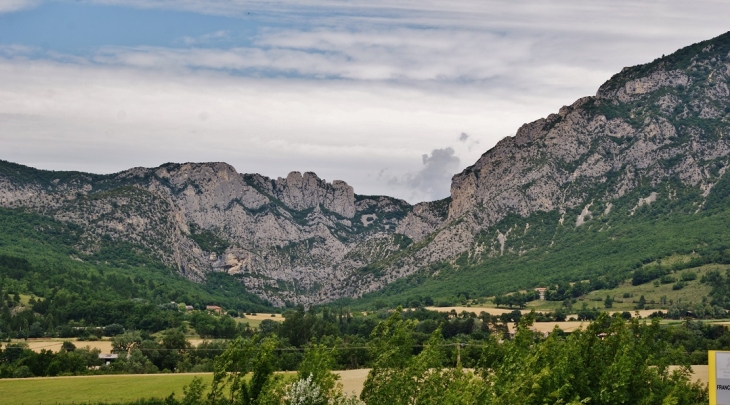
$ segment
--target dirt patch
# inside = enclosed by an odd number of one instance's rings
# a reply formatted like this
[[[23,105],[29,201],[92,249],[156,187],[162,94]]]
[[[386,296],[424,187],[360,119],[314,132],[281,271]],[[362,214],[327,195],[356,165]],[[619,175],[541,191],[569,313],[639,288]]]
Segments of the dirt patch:
[[[371,369],[356,369],[354,370],[348,370],[334,371],[334,373],[340,376],[340,381],[343,386],[343,393],[350,395],[354,392],[358,397],[363,390],[364,383]]]

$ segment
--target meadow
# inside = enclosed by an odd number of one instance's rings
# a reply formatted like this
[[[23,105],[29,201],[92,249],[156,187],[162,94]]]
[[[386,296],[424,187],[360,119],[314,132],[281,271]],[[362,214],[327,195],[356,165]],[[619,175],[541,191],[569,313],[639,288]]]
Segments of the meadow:
[[[116,402],[127,402],[150,398],[167,398],[172,392],[179,400],[183,393],[183,387],[191,382],[194,377],[202,378],[208,393],[213,377],[213,373],[184,373],[186,374],[124,375],[113,375],[66,377],[47,377],[23,379],[0,379],[0,397],[3,405],[57,405]],[[343,388],[343,392],[359,394],[370,369],[353,370],[335,371]],[[286,371],[287,376],[293,378],[295,373]]]
[[[146,398],[164,398],[173,393],[179,398],[183,393],[183,387],[191,382],[194,377],[200,377],[209,388],[212,378],[212,373],[191,373],[185,374],[125,375],[111,375],[68,377],[58,377],[19,379],[0,379],[0,395],[3,405],[31,405],[79,404],[105,402],[128,402]]]

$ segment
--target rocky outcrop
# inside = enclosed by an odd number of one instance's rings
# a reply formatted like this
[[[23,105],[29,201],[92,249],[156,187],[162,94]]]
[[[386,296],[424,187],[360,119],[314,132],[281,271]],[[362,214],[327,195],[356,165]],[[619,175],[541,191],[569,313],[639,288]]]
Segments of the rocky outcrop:
[[[506,137],[471,166],[453,177],[447,223],[428,236],[433,239],[404,261],[405,265],[389,267],[387,273],[401,278],[438,261],[453,262],[460,255],[467,254],[471,257],[486,248],[476,241],[475,235],[491,235],[490,249],[496,254],[505,253],[505,234],[493,228],[510,214],[525,218],[539,212],[576,212],[575,228],[589,223],[595,215],[590,210],[593,202],[600,202],[606,213],[611,212],[612,202],[639,189],[645,192],[637,207],[670,196],[672,187],[685,187],[699,190],[704,198],[730,165],[730,101],[727,89],[730,82],[730,33],[710,41],[692,46],[646,65],[627,68],[600,87],[595,97],[582,98],[547,117],[522,126],[513,137]]]
[[[248,178],[264,192],[274,197],[290,208],[296,210],[303,210],[320,206],[345,218],[352,218],[355,214],[355,198],[353,188],[343,181],[335,180],[331,184],[319,178],[315,173],[307,172],[302,176],[300,172],[292,172],[285,178],[279,178],[273,181],[259,175],[253,175]]]
[[[0,207],[31,209],[49,215],[60,221],[73,223],[84,229],[80,242],[74,247],[81,254],[91,257],[108,244],[123,241],[137,246],[138,253],[154,257],[193,280],[202,281],[210,271],[224,271],[237,277],[253,292],[278,305],[288,302],[309,304],[330,301],[346,295],[346,282],[357,270],[404,248],[410,239],[396,232],[423,233],[439,224],[435,214],[423,210],[423,223],[401,226],[402,219],[410,214],[412,207],[404,201],[382,196],[372,197],[355,195],[352,187],[342,181],[326,182],[313,173],[292,172],[285,178],[272,179],[256,174],[240,174],[226,163],[200,163],[168,164],[155,168],[135,168],[109,176],[41,171],[5,162],[0,162]],[[216,249],[203,242],[213,239],[223,241],[224,249]]]

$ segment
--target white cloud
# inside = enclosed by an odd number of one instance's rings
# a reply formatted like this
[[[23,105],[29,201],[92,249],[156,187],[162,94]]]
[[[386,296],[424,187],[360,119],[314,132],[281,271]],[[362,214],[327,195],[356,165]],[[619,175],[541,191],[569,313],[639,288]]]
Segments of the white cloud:
[[[453,148],[449,147],[440,149],[434,149],[430,156],[427,154],[422,155],[423,168],[414,175],[409,176],[406,183],[410,187],[426,195],[429,199],[434,200],[444,198],[448,196],[451,182],[451,178],[456,172],[460,164],[460,159],[456,156]]]
[[[138,165],[153,166],[168,161],[227,161],[242,171],[283,177],[290,170],[315,171],[323,178],[348,180],[358,193],[393,195],[413,201],[444,197],[450,175],[473,162],[488,148],[526,122],[543,117],[582,96],[594,94],[599,85],[624,66],[646,62],[683,46],[720,34],[726,29],[730,3],[715,1],[556,1],[314,0],[268,1],[258,0],[91,0],[87,3],[179,10],[254,19],[263,26],[249,44],[225,47],[234,35],[226,30],[179,38],[178,47],[106,46],[81,57],[10,44],[0,45],[0,158],[45,168],[111,172]],[[32,6],[35,2],[0,0],[0,13]]]
[[[186,45],[195,45],[208,44],[218,42],[225,40],[230,39],[230,32],[225,30],[220,30],[213,32],[194,37],[189,36],[185,36],[180,40]]]
[[[111,172],[138,165],[153,166],[169,161],[227,161],[243,172],[259,172],[273,177],[282,176],[293,170],[312,170],[328,180],[343,179],[354,185],[357,193],[394,195],[414,201],[411,188],[395,188],[378,180],[374,175],[376,168],[390,167],[394,174],[416,173],[423,167],[413,149],[415,144],[427,151],[435,149],[465,129],[476,137],[488,138],[493,130],[500,136],[513,130],[524,119],[515,111],[522,108],[510,100],[496,100],[466,86],[456,94],[450,94],[453,88],[425,90],[382,83],[280,79],[256,79],[201,72],[170,73],[124,67],[85,65],[20,59],[0,61],[0,77],[6,79],[0,91],[0,142],[3,146],[2,158],[47,169],[68,169]],[[461,150],[459,155],[469,163],[478,157],[480,151],[469,152]],[[544,105],[554,104],[554,100],[543,100]]]
[[[181,49],[141,47],[132,48],[110,47],[102,49],[95,61],[100,63],[124,65],[156,69],[189,68],[240,70],[254,70],[269,73],[288,73],[318,78],[329,77],[359,80],[398,80],[402,81],[445,80],[485,80],[505,74],[516,64],[529,58],[531,44],[528,39],[505,39],[490,33],[448,32],[424,32],[414,29],[399,29],[374,32],[329,31],[324,30],[301,32],[292,30],[264,33],[252,47],[225,49],[194,48]],[[501,58],[484,58],[490,54],[498,54]]]
[[[30,8],[37,6],[40,2],[40,0],[0,0],[0,14],[14,12]]]

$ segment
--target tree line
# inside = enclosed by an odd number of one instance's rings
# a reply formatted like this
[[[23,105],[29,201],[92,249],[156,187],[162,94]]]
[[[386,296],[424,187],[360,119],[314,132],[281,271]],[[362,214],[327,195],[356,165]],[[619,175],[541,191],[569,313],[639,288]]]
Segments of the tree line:
[[[489,405],[596,404],[694,405],[708,403],[708,390],[699,383],[692,383],[686,355],[666,339],[666,331],[656,320],[648,323],[635,319],[627,320],[602,314],[585,329],[567,335],[556,330],[547,337],[531,330],[531,315],[522,318],[512,339],[501,341],[493,334],[478,346],[478,361],[471,367],[465,367],[462,354],[471,345],[446,341],[440,326],[418,345],[417,320],[407,318],[403,312],[397,311],[381,321],[371,333],[366,346],[371,360],[369,373],[359,397],[343,392],[337,376],[330,371],[335,367],[338,349],[312,340],[304,348],[296,376],[290,378],[275,372],[277,346],[276,337],[259,335],[233,340],[213,362],[213,380],[209,388],[199,378],[187,385],[181,395],[172,394],[164,399],[152,399],[130,403],[137,405],[223,405],[233,404],[256,405],[333,404],[485,404]],[[671,370],[669,365],[681,365]]]

